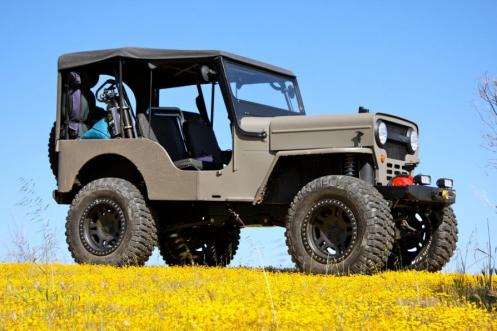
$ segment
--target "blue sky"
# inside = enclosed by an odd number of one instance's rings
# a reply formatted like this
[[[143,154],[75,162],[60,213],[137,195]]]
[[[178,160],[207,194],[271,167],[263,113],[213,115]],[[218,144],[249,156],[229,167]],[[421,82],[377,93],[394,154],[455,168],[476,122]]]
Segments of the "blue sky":
[[[67,52],[126,46],[196,49],[221,49],[288,68],[297,74],[307,113],[311,115],[355,112],[360,105],[375,111],[391,113],[416,121],[420,127],[420,149],[422,162],[418,170],[436,177],[454,177],[458,194],[455,210],[460,224],[460,250],[470,249],[468,261],[472,259],[474,243],[470,243],[470,236],[482,247],[487,240],[486,220],[490,223],[492,239],[497,236],[497,205],[496,171],[485,166],[491,154],[481,147],[483,128],[474,107],[478,103],[477,82],[485,72],[497,75],[497,26],[494,15],[497,8],[496,1],[419,1],[402,4],[398,1],[350,1],[344,2],[320,1],[310,2],[268,1],[213,1],[206,5],[202,2],[183,1],[173,4],[162,1],[96,1],[72,2],[10,1],[2,1],[0,13],[0,99],[2,103],[0,139],[2,158],[0,177],[0,257],[6,258],[13,232],[20,228],[33,243],[40,239],[39,223],[33,223],[25,214],[27,209],[16,204],[27,195],[19,191],[19,178],[33,179],[36,193],[48,207],[44,216],[55,227],[60,245],[59,260],[70,262],[63,234],[67,206],[57,206],[50,198],[55,184],[49,169],[46,153],[47,136],[55,114],[57,56]],[[281,229],[249,229],[243,231],[242,244],[233,264],[291,266]],[[155,255],[151,263],[162,263]]]

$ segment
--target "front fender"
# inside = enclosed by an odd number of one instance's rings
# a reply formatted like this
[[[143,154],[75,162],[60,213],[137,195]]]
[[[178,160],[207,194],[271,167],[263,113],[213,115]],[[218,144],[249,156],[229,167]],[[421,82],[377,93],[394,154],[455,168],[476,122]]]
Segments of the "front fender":
[[[253,203],[254,205],[262,203],[264,196],[266,192],[267,184],[272,173],[277,163],[282,159],[289,156],[302,156],[315,155],[338,154],[367,154],[372,155],[374,151],[370,148],[356,147],[348,147],[344,148],[324,148],[320,149],[298,150],[280,151],[276,153],[272,163],[254,198]]]

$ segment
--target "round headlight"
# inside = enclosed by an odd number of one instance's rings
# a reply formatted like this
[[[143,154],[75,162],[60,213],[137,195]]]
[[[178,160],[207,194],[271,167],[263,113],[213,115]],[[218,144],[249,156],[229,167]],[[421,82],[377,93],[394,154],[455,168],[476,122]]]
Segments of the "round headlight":
[[[415,153],[417,151],[418,147],[418,135],[417,131],[411,128],[408,131],[409,145],[409,149],[411,153]]]
[[[386,124],[382,121],[378,121],[377,123],[376,130],[376,137],[377,143],[381,146],[383,146],[386,142],[388,137],[388,133]]]

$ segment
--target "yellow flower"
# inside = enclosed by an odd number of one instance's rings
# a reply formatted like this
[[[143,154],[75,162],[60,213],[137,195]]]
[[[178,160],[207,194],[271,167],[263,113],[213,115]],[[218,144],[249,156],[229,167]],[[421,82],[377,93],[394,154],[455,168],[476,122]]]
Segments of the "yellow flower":
[[[0,329],[13,330],[80,330],[93,329],[116,330],[165,330],[190,329],[211,330],[272,329],[375,330],[410,329],[429,330],[468,330],[497,329],[497,312],[490,313],[474,302],[460,296],[453,284],[477,285],[477,277],[452,274],[415,272],[387,272],[371,276],[356,275],[347,277],[313,276],[296,273],[267,273],[269,287],[262,271],[242,268],[164,267],[121,268],[85,265],[66,265],[2,264],[0,268]]]

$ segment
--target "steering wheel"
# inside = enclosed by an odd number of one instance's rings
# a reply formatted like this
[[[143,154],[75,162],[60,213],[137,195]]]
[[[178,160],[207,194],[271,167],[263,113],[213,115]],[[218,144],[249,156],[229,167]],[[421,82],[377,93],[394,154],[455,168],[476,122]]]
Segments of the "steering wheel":
[[[271,82],[269,83],[272,88],[278,91],[282,91],[283,92],[285,88],[284,84],[283,84],[280,82]]]
[[[95,95],[96,95],[96,99],[100,102],[104,102],[104,103],[108,101],[110,96],[108,92],[111,91],[115,91],[117,86],[117,81],[113,79],[108,79],[97,88]],[[102,93],[100,92],[103,88],[104,89]],[[112,93],[117,96],[117,91],[116,93]]]

